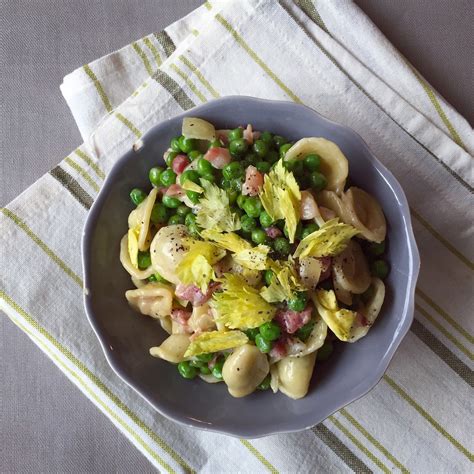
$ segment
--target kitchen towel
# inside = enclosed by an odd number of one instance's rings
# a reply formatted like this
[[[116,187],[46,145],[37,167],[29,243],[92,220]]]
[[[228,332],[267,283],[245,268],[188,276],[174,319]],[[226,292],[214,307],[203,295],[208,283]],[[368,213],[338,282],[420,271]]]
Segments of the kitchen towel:
[[[387,41],[354,3],[347,1],[233,0],[207,3],[160,33],[151,34],[66,76],[61,87],[85,142],[1,212],[0,281],[0,306],[160,471],[169,472],[360,472],[472,472],[473,300],[473,220],[472,203],[474,135],[470,126]],[[252,440],[241,440],[187,428],[163,418],[111,371],[83,311],[80,244],[84,220],[105,176],[117,160],[150,127],[171,116],[220,96],[238,94],[304,103],[329,118],[355,129],[403,185],[409,201],[422,264],[416,295],[415,322],[382,380],[371,392],[308,431]]]

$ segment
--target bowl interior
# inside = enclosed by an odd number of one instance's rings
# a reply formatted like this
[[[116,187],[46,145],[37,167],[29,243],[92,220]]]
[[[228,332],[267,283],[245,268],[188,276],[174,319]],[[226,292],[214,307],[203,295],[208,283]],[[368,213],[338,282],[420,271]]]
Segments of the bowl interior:
[[[149,168],[163,163],[162,156],[172,137],[180,134],[182,115],[154,127],[144,138],[144,147],[138,152],[129,151],[114,167],[92,209],[86,227],[83,249],[85,275],[88,294],[85,298],[87,312],[111,365],[120,376],[162,413],[183,423],[240,436],[255,437],[276,432],[302,429],[320,422],[334,411],[367,392],[383,374],[394,351],[409,327],[412,317],[410,297],[417,266],[412,262],[417,249],[412,247],[411,229],[404,195],[395,179],[373,157],[360,137],[350,130],[326,120],[308,108],[283,102],[272,102],[240,97],[214,101],[185,114],[210,120],[218,128],[230,128],[251,122],[255,130],[269,130],[293,140],[310,136],[322,136],[337,143],[350,162],[350,175],[353,182],[375,196],[382,204],[388,223],[389,259],[391,272],[387,282],[387,296],[380,316],[367,336],[355,344],[337,344],[335,354],[327,362],[316,365],[309,393],[304,399],[294,401],[279,393],[258,392],[242,399],[235,399],[229,395],[224,384],[207,384],[198,379],[192,381],[184,380],[173,365],[150,356],[149,348],[160,344],[167,337],[158,323],[150,317],[140,315],[130,308],[124,296],[125,290],[133,288],[130,278],[119,262],[119,242],[127,230],[127,217],[132,208],[128,195],[133,187],[149,188],[147,177]]]

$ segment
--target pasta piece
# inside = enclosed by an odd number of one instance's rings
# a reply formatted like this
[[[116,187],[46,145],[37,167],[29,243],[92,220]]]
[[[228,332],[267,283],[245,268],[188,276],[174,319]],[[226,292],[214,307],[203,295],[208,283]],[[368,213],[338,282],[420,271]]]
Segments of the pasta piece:
[[[308,138],[304,138],[296,142],[287,152],[284,159],[287,160],[301,160],[310,154],[318,154],[321,159],[321,171],[325,176],[327,180],[327,185],[326,189],[333,191],[340,195],[343,191],[348,174],[348,161],[338,146],[333,142],[324,138],[318,137],[312,137]]]
[[[157,188],[153,188],[150,192],[148,196],[143,202],[143,209],[141,217],[140,227],[140,231],[138,239],[138,247],[140,251],[146,251],[150,246],[151,239],[150,238],[150,222],[151,214],[153,207],[155,203],[158,190]]]
[[[316,358],[316,352],[312,352],[312,353],[300,358],[287,357],[281,360],[277,363],[279,384],[279,390],[290,398],[299,399],[303,397],[307,394],[312,376]]]
[[[149,282],[146,280],[142,280],[137,278],[133,276],[131,278],[132,282],[135,286],[137,288],[141,288],[147,284]]]
[[[170,315],[172,310],[173,294],[172,289],[169,285],[153,282],[134,290],[130,290],[126,291],[125,296],[130,304],[141,313],[159,319]]]
[[[320,259],[316,257],[309,257],[311,256],[299,259],[299,270],[300,280],[303,286],[309,290],[313,290],[316,286],[319,281],[321,275],[322,269],[322,264]]]
[[[171,320],[171,334],[188,334],[188,335],[193,332],[187,325],[184,325],[174,320]]]
[[[271,378],[270,383],[270,389],[271,387],[273,393],[277,393],[279,388],[279,383],[278,368],[277,364],[272,364],[270,367],[270,374]]]
[[[167,280],[177,285],[180,281],[176,274],[176,267],[184,257],[187,251],[187,246],[184,239],[187,235],[187,228],[183,225],[173,225],[161,228],[154,237],[150,247],[150,251],[152,266],[152,273],[158,273]]]
[[[170,316],[165,316],[167,317],[160,318],[159,321],[161,326],[164,330],[164,331],[170,335],[172,334],[172,321]]]
[[[344,251],[333,259],[333,276],[335,284],[340,289],[345,290],[354,294],[360,294],[365,292],[371,284],[371,278],[369,268],[366,258],[360,246],[355,240],[351,240]],[[346,304],[351,304],[346,302],[341,299]]]
[[[189,117],[184,117],[182,124],[182,133],[186,138],[190,138],[203,140],[212,141],[216,139],[216,133],[214,125],[204,120],[199,118]]]
[[[256,346],[250,344],[246,344],[233,351],[224,364],[222,372],[224,382],[226,383],[229,393],[235,398],[243,397],[252,393],[263,380],[269,372],[269,363],[266,355],[262,353]]]
[[[332,277],[334,290],[337,300],[340,301],[346,305],[351,306],[353,302],[353,296],[351,292],[342,288],[338,283],[333,273]]]
[[[236,262],[232,255],[228,255],[215,266],[215,271],[218,276],[221,276],[226,273],[230,273],[240,275],[244,279],[245,283],[251,286],[258,286],[262,279],[262,273],[257,270],[253,270],[245,268],[243,266]]]
[[[382,307],[385,297],[385,286],[382,280],[376,278],[372,278],[370,289],[370,296],[364,307],[358,311],[359,316],[356,321],[356,323],[352,329],[349,342],[355,342],[366,335],[374,323]]]
[[[184,355],[190,343],[188,335],[180,334],[172,334],[159,346],[150,348],[149,353],[154,357],[160,358],[169,362],[174,363],[178,363],[187,359],[184,356]]]
[[[361,236],[367,240],[379,243],[386,239],[386,221],[381,207],[375,198],[360,188],[355,187],[351,187],[346,193],[342,195],[342,201],[347,213],[347,217],[352,225],[360,231]]]
[[[120,247],[120,260],[123,266],[128,273],[133,277],[138,280],[144,280],[151,276],[155,271],[152,266],[144,270],[140,270],[133,265],[131,261],[128,246],[128,234],[125,234],[121,240]]]
[[[218,379],[211,374],[199,374],[199,376],[201,379],[207,383],[211,383],[211,384],[220,382],[224,382],[223,381],[222,379]]]
[[[203,305],[193,307],[192,315],[188,321],[188,325],[194,332],[198,332],[211,331],[216,329],[216,325],[213,317],[208,303],[204,303]]]
[[[292,357],[299,358],[304,357],[315,352],[323,345],[325,340],[327,336],[327,325],[325,321],[319,316],[309,337],[305,343],[301,342],[301,346],[294,344],[292,351],[288,355],[288,357]]]
[[[317,198],[316,199],[319,206],[324,207],[331,210],[345,223],[350,223],[345,211],[344,205],[340,197],[333,191],[323,190],[317,194]]]

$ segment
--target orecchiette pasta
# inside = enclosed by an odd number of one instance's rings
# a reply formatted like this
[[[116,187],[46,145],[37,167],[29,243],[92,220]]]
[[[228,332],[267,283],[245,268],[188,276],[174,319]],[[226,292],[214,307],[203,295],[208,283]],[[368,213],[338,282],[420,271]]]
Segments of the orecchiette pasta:
[[[347,159],[335,143],[323,138],[304,138],[295,143],[288,151],[285,156],[285,160],[297,160],[302,159],[306,156],[312,154],[316,154],[320,156],[321,160],[321,171],[327,179],[327,184],[326,189],[333,191],[339,194],[343,191],[348,174],[348,163]]]
[[[120,250],[120,260],[122,264],[126,271],[133,277],[138,280],[145,280],[151,276],[154,272],[153,268],[150,267],[144,270],[140,270],[133,265],[130,258],[128,247],[128,233],[121,239]]]
[[[382,209],[377,201],[369,194],[360,188],[352,187],[342,195],[342,199],[347,217],[352,225],[359,230],[362,236],[369,241],[377,242],[381,242],[385,239],[386,233],[386,221]]]
[[[180,282],[176,274],[176,268],[186,253],[187,248],[183,240],[187,235],[187,228],[183,225],[174,225],[170,226],[162,227],[156,234],[150,246],[150,251],[152,267],[153,271],[157,272],[165,279],[175,284],[179,284]]]
[[[314,257],[305,257],[299,259],[299,273],[302,284],[309,290],[313,290],[316,286],[319,281],[321,275],[322,267],[322,263],[318,258]]]
[[[352,332],[352,336],[349,342],[355,342],[367,334],[370,328],[374,323],[380,311],[385,298],[385,286],[382,280],[378,278],[372,278],[370,288],[370,295],[369,299],[360,311],[364,317],[357,320]]]
[[[355,241],[351,240],[344,251],[333,259],[333,272],[334,284],[342,289],[350,292],[354,294],[360,294],[365,292],[368,288],[370,284],[371,278],[367,261],[359,244]]]
[[[155,357],[160,358],[169,362],[176,363],[181,362],[186,359],[184,355],[189,346],[190,343],[188,335],[182,334],[172,334],[159,346],[150,348],[150,354]]]
[[[171,286],[154,282],[156,283],[149,283],[143,287],[132,290],[128,290],[125,295],[130,304],[143,314],[148,315],[154,318],[160,318],[168,316],[171,314],[173,298],[173,292]]]
[[[193,307],[192,314],[188,322],[189,327],[196,332],[208,331],[216,329],[216,324],[212,315],[211,310],[208,303],[198,306]]]
[[[309,337],[301,349],[292,352],[288,354],[288,357],[294,357],[299,358],[311,354],[319,349],[323,345],[327,335],[327,325],[322,318],[318,317],[318,318],[311,332]]]
[[[266,376],[269,372],[269,364],[266,356],[254,345],[247,344],[238,348],[229,356],[224,364],[222,371],[223,378],[228,387],[229,393],[235,397],[243,397],[253,392]]]
[[[312,353],[302,357],[297,358],[293,357],[288,357],[281,360],[277,363],[279,384],[278,387],[280,391],[291,398],[296,399],[302,398],[307,394],[316,359],[316,352],[312,352]]]

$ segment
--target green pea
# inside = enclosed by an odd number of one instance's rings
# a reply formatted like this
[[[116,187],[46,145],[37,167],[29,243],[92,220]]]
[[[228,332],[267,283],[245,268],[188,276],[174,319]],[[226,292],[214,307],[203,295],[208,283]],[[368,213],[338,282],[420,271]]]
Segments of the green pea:
[[[256,166],[257,170],[261,172],[262,173],[267,173],[269,172],[271,167],[271,163],[264,161],[261,161],[257,162],[255,166]]]
[[[304,165],[307,170],[312,171],[319,171],[320,167],[320,156],[316,154],[309,154],[311,155],[307,155],[304,159]]]
[[[151,183],[155,186],[160,186],[161,184],[160,179],[159,179],[162,172],[163,172],[163,168],[161,167],[154,167],[150,169],[149,174],[149,179]]]
[[[253,146],[253,150],[259,157],[264,158],[267,154],[269,150],[269,146],[267,142],[264,141],[259,139],[254,142]]]
[[[190,213],[185,216],[185,225],[188,226],[195,224],[196,224],[196,215],[192,213]]]
[[[195,139],[187,138],[183,136],[182,135],[179,139],[179,146],[182,152],[186,153],[190,152],[196,148],[196,141]]]
[[[203,174],[205,175],[200,176],[207,181],[211,182],[209,183],[214,183],[216,179],[216,178],[213,172],[212,171],[208,173]]]
[[[252,232],[257,226],[257,222],[254,218],[250,217],[247,215],[243,215],[241,219],[241,227],[244,232]]]
[[[138,255],[138,265],[139,269],[144,269],[148,268],[151,264],[151,257],[149,252],[140,252],[139,250]]]
[[[264,141],[266,143],[270,146],[273,145],[273,135],[272,133],[268,131],[263,131],[260,136],[260,140]]]
[[[178,370],[181,376],[187,379],[192,379],[196,377],[197,373],[197,369],[191,365],[188,361],[183,361],[178,364]]]
[[[320,191],[326,188],[327,184],[327,180],[325,176],[321,173],[317,171],[315,171],[311,173],[309,177],[312,188],[316,190],[316,191]]]
[[[198,150],[193,150],[188,153],[188,158],[192,161],[197,160],[195,159],[199,159],[203,156],[202,153]]]
[[[288,256],[291,251],[291,245],[289,241],[286,238],[282,237],[277,237],[273,242],[273,246],[276,252],[277,252],[283,256]]]
[[[279,159],[279,155],[277,151],[275,150],[270,150],[267,154],[265,158],[268,163],[272,164],[276,163]]]
[[[220,181],[220,187],[225,190],[230,189],[231,185],[231,181],[223,177]]]
[[[178,208],[181,203],[177,198],[165,195],[164,195],[162,199],[162,201],[163,205],[169,208]]]
[[[175,225],[184,224],[184,217],[180,215],[176,214],[170,217],[168,221],[168,225]]]
[[[263,226],[261,227],[267,228],[271,226],[274,222],[274,221],[269,214],[265,211],[263,211],[260,215],[259,217],[260,223]]]
[[[218,148],[222,147],[222,144],[219,139],[215,139],[209,143],[209,148]]]
[[[271,270],[265,270],[264,275],[264,279],[267,286],[269,286],[271,283],[275,275],[273,271]]]
[[[315,323],[314,321],[310,321],[299,329],[297,330],[296,335],[301,341],[306,342],[306,341],[309,337],[314,327]]]
[[[243,207],[243,203],[245,202],[246,198],[247,197],[243,195],[239,195],[236,202],[237,202],[238,207],[242,209]]]
[[[200,231],[199,227],[195,224],[191,224],[193,225],[188,226],[188,231],[191,236],[195,237],[199,237],[200,235]]]
[[[177,209],[177,214],[184,217],[188,214],[191,213],[191,209],[187,206],[185,204],[181,204]]]
[[[278,324],[272,321],[260,325],[262,326],[259,327],[259,331],[262,337],[268,341],[273,341],[277,340],[280,336],[281,332],[280,328]]]
[[[187,192],[186,190],[186,194],[189,199],[193,204],[197,204],[199,201],[201,197],[201,194],[197,192],[188,190]]]
[[[161,173],[160,177],[160,181],[163,186],[168,187],[175,183],[176,181],[176,173],[171,169],[167,169]]]
[[[211,371],[207,365],[202,365],[199,369],[201,374],[203,375],[207,375],[211,374]]]
[[[214,355],[212,354],[214,353],[205,353],[203,354],[202,354],[195,356],[195,359],[201,362],[203,362],[207,363],[211,361]]]
[[[283,145],[287,143],[289,141],[284,137],[279,135],[275,135],[273,138],[274,143],[275,145],[278,149]]]
[[[180,176],[180,184],[182,185],[188,180],[192,182],[197,183],[199,182],[200,176],[198,172],[194,170],[185,170]]]
[[[222,371],[225,360],[224,358],[219,358],[212,369],[212,374],[215,378],[220,379],[222,379]]]
[[[211,163],[207,160],[203,158],[199,158],[197,162],[197,172],[201,175],[203,175],[209,173],[213,171],[213,167]]]
[[[155,224],[163,224],[167,222],[168,218],[168,211],[166,207],[161,203],[155,203],[152,209],[152,211],[150,217],[151,222]]]
[[[137,206],[146,199],[147,195],[144,191],[138,188],[134,188],[130,193],[130,197],[133,203]]]
[[[284,158],[287,152],[292,146],[292,144],[290,143],[285,143],[279,147],[279,154],[280,158]]]
[[[245,160],[249,165],[254,165],[260,160],[259,156],[255,153],[251,152],[246,155]]]
[[[270,388],[271,384],[271,377],[269,373],[264,379],[257,387],[258,390],[267,390]]]
[[[385,241],[383,241],[379,243],[372,242],[368,247],[368,249],[371,255],[376,256],[381,256],[385,251]]]
[[[226,191],[226,192],[229,199],[229,202],[231,205],[236,203],[237,199],[239,195],[238,191],[237,191],[230,189]],[[238,209],[239,211],[241,210],[239,209]]]
[[[238,139],[237,139],[230,141],[229,146],[229,150],[232,155],[236,156],[240,156],[244,154],[247,151],[248,147],[248,143],[242,138]]]
[[[319,230],[319,226],[315,223],[311,223],[307,225],[306,225],[303,230],[301,234],[301,240],[305,238],[312,233],[318,230]]]
[[[259,199],[255,197],[248,197],[245,201],[243,205],[243,209],[246,213],[248,216],[256,218],[260,216],[260,214],[262,211],[262,205]]]
[[[287,170],[292,172],[295,176],[299,176],[303,175],[304,171],[304,169],[303,162],[299,160],[288,160],[284,162],[284,165]]]
[[[170,167],[172,166],[172,162],[174,159],[179,153],[174,151],[169,151],[171,152],[167,152],[165,156],[165,162],[168,167]]]
[[[324,361],[328,359],[331,355],[333,351],[333,346],[332,342],[328,341],[323,344],[323,345],[317,352],[317,360],[320,361]]]
[[[389,272],[389,267],[387,263],[383,260],[379,259],[380,260],[375,260],[371,265],[371,273],[375,276],[383,280],[384,279],[388,276]]]
[[[254,341],[257,334],[259,334],[259,329],[257,328],[251,328],[244,331],[248,338],[252,341]]]
[[[269,353],[271,349],[272,345],[270,341],[266,340],[260,333],[256,335],[255,339],[255,343],[258,349],[263,353]]]
[[[243,129],[239,127],[229,131],[228,136],[228,140],[231,141],[243,138]]]
[[[158,282],[166,284],[169,284],[170,282],[162,277],[159,273],[155,273],[148,278],[149,281],[154,282]]]
[[[262,229],[257,228],[252,231],[251,236],[252,241],[256,243],[257,244],[261,244],[265,243],[267,237],[265,231]]]
[[[223,177],[228,180],[230,180],[243,176],[244,171],[242,166],[240,162],[234,161],[225,166],[222,171]]]
[[[303,311],[305,309],[307,301],[307,293],[305,292],[299,292],[294,296],[295,297],[287,301],[288,308],[294,311],[299,312]]]
[[[178,153],[181,151],[180,144],[180,140],[181,136],[176,136],[178,137],[175,137],[171,140],[170,147],[173,151]]]

